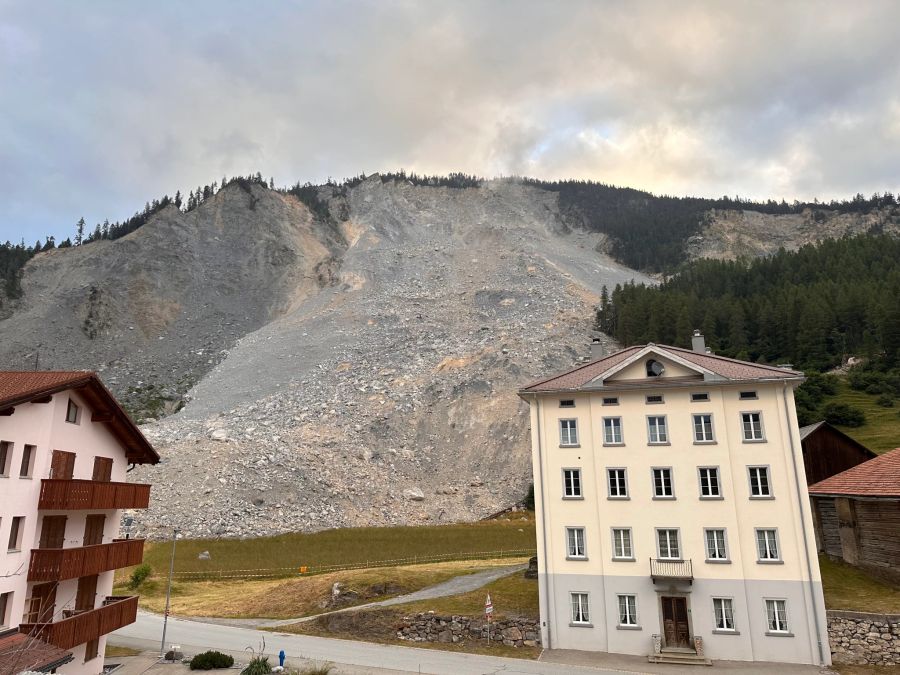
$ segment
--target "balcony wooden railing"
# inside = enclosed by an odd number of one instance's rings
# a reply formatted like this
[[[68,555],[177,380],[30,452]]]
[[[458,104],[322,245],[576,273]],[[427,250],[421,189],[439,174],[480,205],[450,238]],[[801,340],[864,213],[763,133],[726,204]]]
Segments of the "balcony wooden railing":
[[[150,485],[119,482],[107,482],[73,479],[42,479],[38,508],[48,510],[122,509],[140,509],[147,508],[149,504]]]
[[[128,540],[115,540],[111,543],[62,549],[32,549],[28,573],[28,581],[56,581],[93,575],[138,564],[142,561],[144,539],[130,539]]]
[[[674,581],[678,580],[692,582],[693,579],[691,559],[679,560],[664,560],[650,558],[651,577],[653,582],[662,581]]]
[[[106,599],[101,607],[91,610],[83,611],[57,622],[40,624],[20,624],[19,632],[33,636],[66,650],[95,639],[135,622],[138,603],[138,596],[111,596]]]

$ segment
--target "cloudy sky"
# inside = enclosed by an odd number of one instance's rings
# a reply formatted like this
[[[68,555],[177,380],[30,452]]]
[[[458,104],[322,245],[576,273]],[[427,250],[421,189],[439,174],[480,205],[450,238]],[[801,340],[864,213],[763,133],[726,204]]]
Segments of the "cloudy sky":
[[[900,189],[900,2],[849,2],[526,2],[522,0],[422,2],[128,1],[41,2],[0,0],[0,238],[68,235],[80,215],[92,223],[125,218],[151,198],[237,173],[260,171],[280,184],[401,168],[429,173],[459,170],[486,176],[520,174],[542,177],[583,177],[665,193],[813,199]]]

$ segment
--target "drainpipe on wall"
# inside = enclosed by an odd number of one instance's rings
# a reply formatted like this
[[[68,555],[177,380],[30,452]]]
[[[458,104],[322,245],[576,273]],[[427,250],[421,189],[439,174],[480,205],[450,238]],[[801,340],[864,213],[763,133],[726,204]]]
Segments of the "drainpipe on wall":
[[[533,395],[533,401],[536,407],[537,427],[537,452],[538,468],[537,474],[541,508],[540,512],[544,568],[544,589],[547,603],[542,603],[546,613],[547,644],[542,646],[548,649],[552,648],[550,600],[550,588],[549,559],[547,549],[547,533],[545,515],[545,503],[542,449],[542,433],[540,400],[537,395]]]
[[[825,660],[815,590],[812,572],[812,564],[810,554],[807,529],[802,494],[800,487],[800,473],[797,466],[797,455],[791,425],[786,393],[788,385],[784,383],[782,391],[784,410],[792,461],[800,517],[804,551],[808,578],[810,601],[815,628],[815,634],[818,650],[820,665],[825,665]]]

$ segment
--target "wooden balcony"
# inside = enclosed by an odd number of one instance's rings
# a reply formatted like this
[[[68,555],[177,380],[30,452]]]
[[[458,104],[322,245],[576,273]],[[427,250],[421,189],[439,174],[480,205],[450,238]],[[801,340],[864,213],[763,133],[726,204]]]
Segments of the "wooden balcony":
[[[33,624],[20,624],[18,632],[33,636],[66,650],[95,639],[135,622],[138,603],[138,596],[111,596],[106,598],[102,607],[77,613],[70,617],[53,623]]]
[[[149,506],[150,485],[119,482],[108,482],[74,479],[42,479],[38,508],[46,510],[76,510],[143,509]]]
[[[105,544],[61,549],[32,549],[28,573],[28,581],[59,581],[93,575],[138,564],[142,562],[144,539],[124,539]]]
[[[661,583],[675,581],[686,581],[690,584],[693,580],[692,567],[691,559],[681,560],[663,560],[650,558],[651,578],[654,583]]]

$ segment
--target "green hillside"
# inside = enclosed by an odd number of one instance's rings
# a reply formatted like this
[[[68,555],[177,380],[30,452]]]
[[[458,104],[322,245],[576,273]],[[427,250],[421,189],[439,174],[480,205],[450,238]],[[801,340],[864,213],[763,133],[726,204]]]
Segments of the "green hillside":
[[[825,403],[836,401],[848,404],[864,412],[866,421],[862,426],[856,428],[839,425],[835,426],[873,451],[880,454],[900,446],[900,400],[890,407],[883,407],[877,403],[879,396],[851,389],[845,377],[838,377],[836,395],[825,397]]]

